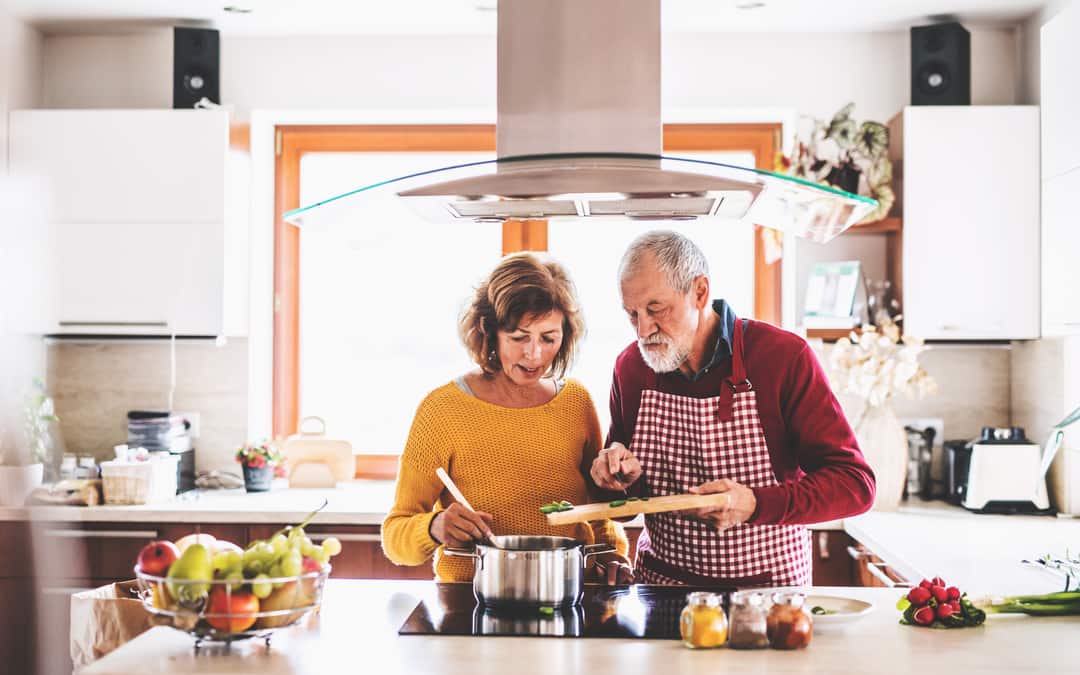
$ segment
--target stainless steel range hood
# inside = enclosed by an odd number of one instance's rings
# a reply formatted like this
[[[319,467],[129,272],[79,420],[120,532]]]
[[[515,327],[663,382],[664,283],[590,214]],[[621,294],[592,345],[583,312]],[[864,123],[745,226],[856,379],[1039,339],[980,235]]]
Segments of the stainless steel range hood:
[[[392,189],[427,220],[452,223],[514,219],[611,218],[674,220],[698,218],[745,221],[785,230],[816,241],[827,241],[855,223],[877,205],[874,200],[770,172],[695,159],[661,156],[662,130],[660,111],[660,0],[499,0],[497,159],[425,171],[376,183],[285,214],[286,221],[302,226],[324,222],[349,222],[372,192]]]

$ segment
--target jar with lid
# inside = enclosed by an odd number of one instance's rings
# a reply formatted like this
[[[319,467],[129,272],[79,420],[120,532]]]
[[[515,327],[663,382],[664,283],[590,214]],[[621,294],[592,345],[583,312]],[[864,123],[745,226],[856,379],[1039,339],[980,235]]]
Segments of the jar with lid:
[[[721,603],[721,598],[719,594],[707,592],[692,592],[687,597],[687,603],[680,616],[680,630],[684,645],[691,648],[710,648],[722,646],[727,639],[728,622]]]
[[[773,603],[767,618],[767,632],[770,645],[777,649],[793,649],[804,648],[811,642],[813,621],[811,615],[804,607],[805,597],[801,592],[778,592],[773,594]]]
[[[72,453],[66,453],[62,456],[62,460],[60,466],[60,479],[71,479],[75,478],[77,466],[77,456]]]
[[[729,615],[729,646],[738,649],[755,649],[769,647],[767,624],[767,612],[764,605],[764,597],[760,592],[752,591],[741,591],[732,594]]]

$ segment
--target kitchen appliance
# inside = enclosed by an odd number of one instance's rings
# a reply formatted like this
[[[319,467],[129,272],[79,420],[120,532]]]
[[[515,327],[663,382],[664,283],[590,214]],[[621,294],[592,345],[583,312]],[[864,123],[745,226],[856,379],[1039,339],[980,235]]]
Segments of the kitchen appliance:
[[[992,513],[1051,513],[1047,493],[1045,477],[1041,469],[1042,452],[1040,446],[1029,441],[1020,427],[984,427],[979,438],[972,443],[962,506],[973,511]]]
[[[153,453],[168,453],[175,456],[177,461],[176,495],[195,488],[195,452],[190,434],[191,424],[186,418],[168,411],[132,410],[127,413],[128,447],[143,447]]]
[[[569,607],[580,603],[583,591],[583,578],[588,558],[595,555],[614,552],[614,547],[606,544],[587,545],[575,539],[549,536],[493,536],[494,547],[478,542],[474,549],[443,548],[444,555],[473,558],[475,566],[473,588],[477,601],[486,607],[505,608]]]
[[[946,491],[945,500],[959,506],[964,500],[967,485],[968,469],[970,462],[972,440],[948,440],[943,444],[946,466]]]
[[[933,495],[933,487],[931,477],[932,455],[933,444],[936,431],[933,427],[921,429],[906,425],[905,429],[908,447],[908,466],[905,493],[907,497],[918,496],[925,500],[931,499]]]
[[[391,189],[424,218],[439,223],[482,222],[552,218],[697,219],[741,220],[791,232],[818,242],[828,241],[855,223],[876,206],[875,200],[778,174],[702,160],[661,156],[661,0],[544,0],[498,0],[496,159],[428,170],[375,183],[284,214],[287,221],[300,226],[335,225],[360,221],[367,197],[381,188]]]
[[[705,588],[678,586],[622,586],[586,585],[580,605],[556,609],[550,615],[540,613],[535,609],[503,609],[487,607],[477,602],[468,583],[439,583],[413,610],[398,631],[400,635],[514,636],[603,638],[680,639],[679,618],[689,593],[703,590],[725,593],[725,601],[734,588]]]

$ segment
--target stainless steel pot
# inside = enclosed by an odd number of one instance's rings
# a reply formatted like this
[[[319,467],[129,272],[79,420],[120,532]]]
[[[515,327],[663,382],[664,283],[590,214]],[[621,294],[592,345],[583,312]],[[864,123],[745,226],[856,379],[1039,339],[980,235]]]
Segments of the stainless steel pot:
[[[584,624],[584,610],[580,605],[564,607],[550,614],[541,614],[534,608],[522,610],[503,610],[477,605],[473,615],[473,635],[505,635],[571,637],[580,637]]]
[[[578,605],[582,600],[585,564],[589,556],[613,552],[615,548],[607,544],[588,545],[571,538],[547,536],[494,536],[491,546],[478,543],[474,549],[443,548],[447,555],[473,558],[475,562],[473,585],[475,595],[479,603],[486,606],[539,606],[562,607]]]

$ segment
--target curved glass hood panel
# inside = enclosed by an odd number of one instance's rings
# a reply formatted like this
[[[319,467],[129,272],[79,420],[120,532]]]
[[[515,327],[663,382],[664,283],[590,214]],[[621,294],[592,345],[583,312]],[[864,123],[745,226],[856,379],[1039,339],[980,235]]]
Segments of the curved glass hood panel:
[[[285,220],[300,227],[354,222],[362,219],[365,203],[374,194],[392,190],[424,219],[439,223],[495,222],[508,219],[611,218],[678,220],[701,218],[752,223],[786,231],[816,242],[827,242],[863,218],[877,205],[875,200],[781,174],[698,159],[615,153],[569,153],[507,157],[428,170],[376,183],[285,213]]]

